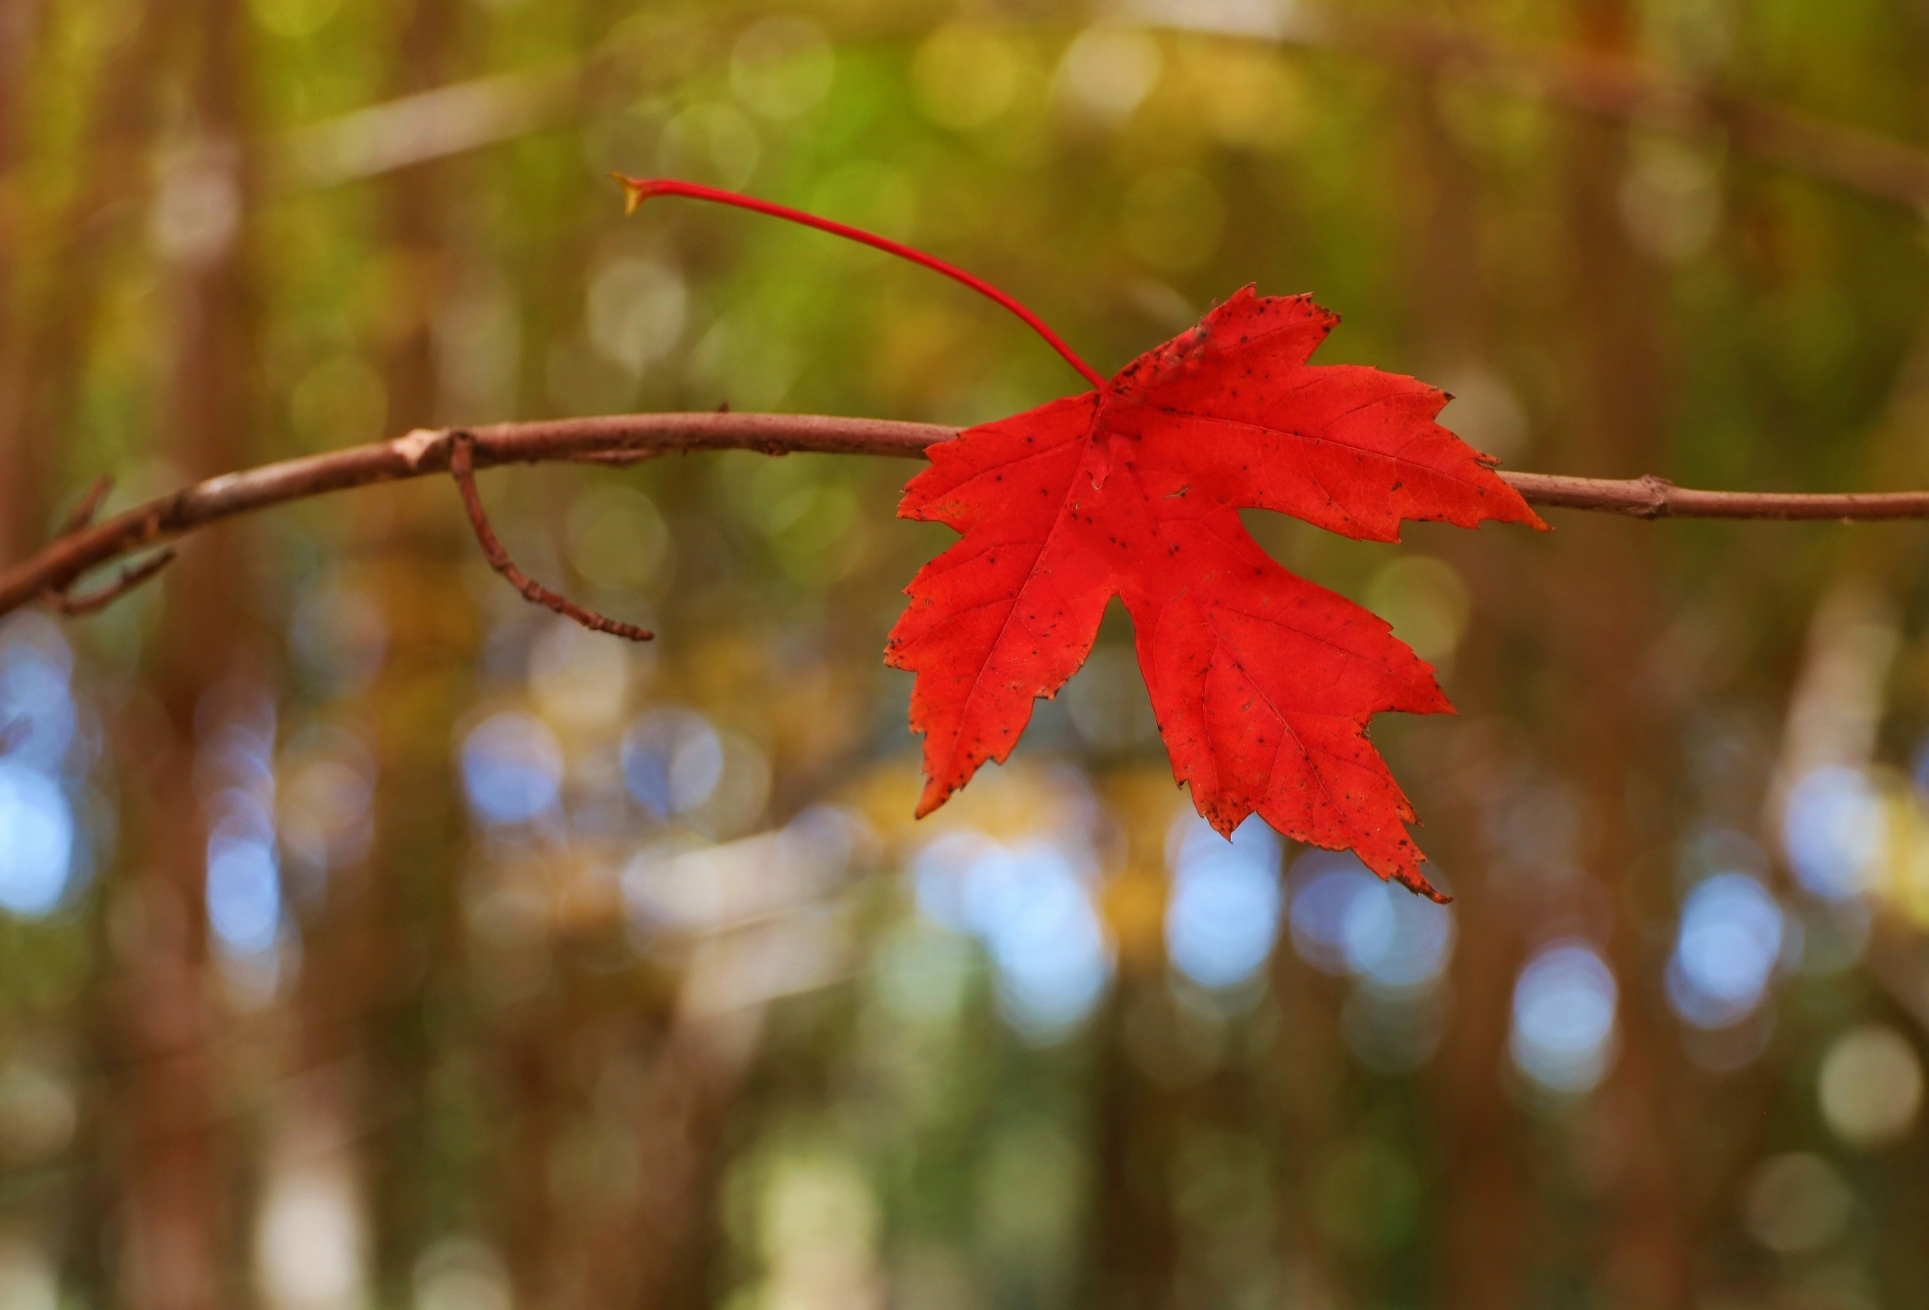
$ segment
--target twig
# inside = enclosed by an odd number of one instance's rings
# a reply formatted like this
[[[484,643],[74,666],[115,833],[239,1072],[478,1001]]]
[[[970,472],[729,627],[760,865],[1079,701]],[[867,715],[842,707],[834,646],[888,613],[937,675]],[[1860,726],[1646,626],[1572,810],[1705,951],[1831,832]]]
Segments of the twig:
[[[643,642],[653,640],[653,633],[645,629],[604,616],[576,604],[536,582],[517,567],[494,532],[483,507],[473,477],[473,438],[466,432],[458,431],[452,434],[450,469],[478,542],[489,564],[530,602],[544,606],[592,631],[620,636],[632,641]]]
[[[83,617],[97,612],[158,574],[176,559],[176,550],[168,545],[144,560],[124,567],[115,581],[97,590],[77,597],[60,588],[50,588],[41,597],[50,608],[68,617]]]
[[[209,479],[60,538],[32,557],[0,572],[0,616],[51,592],[65,592],[81,574],[226,518],[349,488],[451,472],[456,431],[423,429],[392,440],[272,464]],[[640,458],[683,451],[738,449],[774,454],[805,452],[920,458],[928,446],[956,435],[959,429],[938,425],[855,418],[747,413],[671,413],[623,415],[504,424],[468,429],[473,469],[509,464]],[[1501,475],[1536,505],[1619,514],[1639,518],[1702,518],[1854,521],[1929,518],[1929,491],[1874,494],[1787,494],[1698,490],[1677,487],[1661,478],[1611,480],[1504,471]]]
[[[61,584],[49,586],[41,597],[49,607],[66,616],[79,617],[95,613],[156,575],[174,560],[176,553],[172,547],[167,547],[138,563],[125,566],[116,581],[93,592],[76,597],[69,594],[73,579]],[[112,489],[114,479],[104,474],[96,477],[67,515],[57,535],[57,539],[71,536],[86,528]]]
[[[1929,492],[1865,493],[1765,493],[1687,489],[1654,475],[1628,480],[1606,480],[1557,475],[1503,471],[1499,475],[1535,505],[1613,513],[1643,519],[1690,518],[1849,522],[1929,518]]]
[[[78,531],[92,522],[95,514],[113,487],[113,478],[104,474],[96,477],[69,512],[56,536],[65,536]]]

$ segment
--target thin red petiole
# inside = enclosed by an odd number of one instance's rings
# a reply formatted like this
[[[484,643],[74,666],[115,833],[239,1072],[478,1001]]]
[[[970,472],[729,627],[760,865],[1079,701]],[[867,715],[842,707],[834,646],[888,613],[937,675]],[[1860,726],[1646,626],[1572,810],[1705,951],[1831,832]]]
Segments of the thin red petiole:
[[[1033,313],[1011,296],[966,271],[919,250],[863,230],[799,210],[725,190],[674,179],[636,179],[620,174],[612,174],[626,189],[626,212],[633,213],[644,200],[654,196],[680,196],[733,206],[822,230],[887,252],[954,279],[1007,309],[1028,325],[1098,390],[1105,390],[1106,381]]]

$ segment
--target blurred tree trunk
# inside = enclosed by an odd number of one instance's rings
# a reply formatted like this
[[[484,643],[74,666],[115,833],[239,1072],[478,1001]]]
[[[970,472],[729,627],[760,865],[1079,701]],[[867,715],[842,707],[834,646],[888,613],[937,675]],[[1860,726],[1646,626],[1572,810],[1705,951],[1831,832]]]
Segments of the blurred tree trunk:
[[[360,694],[361,722],[378,766],[374,803],[375,842],[362,886],[337,911],[336,927],[365,971],[365,985],[339,1020],[366,1037],[367,1076],[362,1089],[365,1117],[396,1125],[367,1165],[375,1279],[382,1296],[400,1296],[425,1242],[450,1227],[482,1233],[503,1202],[501,1191],[479,1187],[466,1158],[449,1157],[450,1136],[437,1125],[486,1103],[486,1088],[448,1084],[450,1070],[462,1067],[478,982],[463,949],[459,875],[468,844],[449,751],[455,723],[474,691],[465,667],[474,654],[475,618],[443,524],[434,521],[438,487],[386,489],[364,507],[376,539],[371,557],[354,568],[352,585],[368,587],[383,614],[388,644],[381,671]],[[517,1187],[541,1185],[534,1179],[518,1179]]]
[[[1520,961],[1520,922],[1503,889],[1494,886],[1479,854],[1480,804],[1493,779],[1457,776],[1462,822],[1440,825],[1427,844],[1442,867],[1466,872],[1452,882],[1460,948],[1452,965],[1454,1016],[1432,1067],[1435,1136],[1444,1144],[1439,1212],[1440,1304],[1465,1310],[1499,1310],[1529,1304],[1528,1267],[1533,1204],[1525,1164],[1516,1145],[1523,1120],[1498,1083],[1505,1065],[1510,992]],[[1425,189],[1417,268],[1419,355],[1436,379],[1449,386],[1468,370],[1492,371],[1494,305],[1481,245],[1480,177],[1442,120],[1439,82],[1429,76],[1415,88],[1417,173]],[[1437,534],[1432,543],[1467,577],[1477,615],[1456,665],[1452,693],[1460,713],[1472,718],[1505,709],[1505,645],[1486,634],[1519,626],[1526,589],[1514,584],[1493,535]]]
[[[1661,971],[1640,930],[1646,907],[1671,898],[1672,861],[1643,859],[1672,837],[1662,806],[1636,783],[1666,779],[1676,729],[1660,712],[1650,682],[1660,619],[1655,587],[1657,534],[1637,523],[1586,514],[1566,516],[1553,542],[1554,613],[1550,616],[1566,716],[1545,716],[1547,750],[1581,786],[1592,825],[1577,856],[1590,885],[1576,886],[1568,914],[1609,929],[1606,949],[1621,988],[1619,1059],[1594,1108],[1603,1140],[1574,1147],[1573,1183],[1605,1210],[1590,1281],[1626,1307],[1686,1307],[1693,1294],[1680,1158],[1693,1145],[1675,1140],[1671,1103],[1682,1058],[1654,985]],[[1621,189],[1630,152],[1625,127],[1578,119],[1568,126],[1564,216],[1570,263],[1566,303],[1573,385],[1563,444],[1553,465],[1589,476],[1627,477],[1665,470],[1666,371],[1657,327],[1665,310],[1659,273],[1633,246],[1621,217]],[[1579,45],[1604,54],[1628,54],[1636,41],[1640,11],[1626,0],[1588,0],[1577,11]]]
[[[1828,618],[1827,609],[1845,596],[1858,596],[1870,610],[1892,605],[1903,622],[1904,651],[1921,649],[1921,627],[1911,633],[1909,623],[1923,623],[1921,585],[1917,578],[1929,530],[1919,523],[1903,523],[1882,534],[1849,531],[1831,578],[1819,597],[1812,626]],[[1899,362],[1875,431],[1861,457],[1858,484],[1881,488],[1921,486],[1929,481],[1929,338],[1929,306],[1923,306],[1912,343]],[[1896,1196],[1876,1234],[1881,1285],[1900,1300],[1908,1294],[1893,1289],[1922,1288],[1929,1273],[1929,1248],[1923,1241],[1929,1207],[1929,1172],[1919,1131],[1910,1162],[1895,1161],[1896,1177],[1912,1177],[1915,1187]],[[1871,945],[1872,972],[1890,992],[1896,1007],[1914,1017],[1919,1041],[1925,1028],[1925,1001],[1929,1001],[1929,940],[1895,916],[1888,924],[1879,923]],[[1918,659],[1916,673],[1867,689],[1879,713],[1902,718],[1922,703],[1924,676]],[[1797,671],[1794,688],[1834,681],[1838,694],[1852,699],[1856,689],[1843,688],[1840,662],[1831,677],[1812,667],[1825,645],[1811,640],[1807,666]],[[1790,703],[1779,775],[1781,784],[1791,783],[1799,703]],[[1929,54],[1919,40],[1913,44],[1916,88],[1929,86],[1924,66]],[[1915,706],[1894,705],[1905,679],[1914,682]],[[1917,129],[1929,115],[1929,99],[1916,95]],[[1825,761],[1863,766],[1867,759]]]
[[[345,912],[348,935],[368,942],[370,1065],[364,1112],[381,1118],[400,1111],[399,1129],[369,1163],[376,1286],[384,1297],[405,1296],[411,1269],[426,1243],[449,1227],[487,1237],[499,1212],[542,1190],[541,1176],[521,1177],[510,1190],[477,1190],[467,1160],[450,1160],[434,1125],[451,1107],[438,1103],[436,1084],[469,1022],[475,979],[456,979],[465,966],[460,914],[461,874],[468,843],[450,755],[451,736],[473,690],[466,668],[474,656],[476,615],[462,582],[452,494],[437,486],[388,489],[359,506],[359,524],[344,535],[365,542],[366,557],[348,576],[374,593],[388,637],[383,665],[364,696],[367,727],[379,774],[368,894]],[[446,270],[444,236],[452,208],[451,181],[463,162],[445,161],[407,167],[382,183],[386,203],[375,251],[391,270],[379,337],[368,343],[384,384],[387,432],[400,432],[435,421],[437,385],[431,330]],[[399,97],[434,89],[450,79],[468,6],[460,0],[416,0],[401,28],[387,93]]]
[[[1275,949],[1269,973],[1278,1001],[1277,1036],[1260,1081],[1273,1122],[1265,1137],[1272,1149],[1272,1170],[1280,1198],[1276,1243],[1284,1284],[1281,1304],[1319,1306],[1371,1303],[1372,1297],[1351,1295],[1373,1284],[1372,1272],[1346,1260],[1334,1241],[1321,1184],[1346,1139],[1351,1069],[1340,1025],[1336,989],[1282,940]]]
[[[126,888],[140,929],[125,976],[123,1003],[132,1074],[124,1083],[121,1117],[131,1138],[122,1208],[130,1242],[119,1293],[123,1304],[143,1310],[189,1310],[221,1301],[228,1238],[215,1112],[222,1069],[214,1038],[205,907],[206,819],[195,791],[197,712],[234,665],[243,622],[236,599],[246,584],[234,528],[196,541],[167,578],[167,615],[153,658],[164,719],[144,767],[145,823],[130,853]],[[170,452],[189,476],[207,476],[244,462],[249,452],[253,338],[243,225],[247,208],[244,19],[242,0],[211,0],[199,8],[191,77],[192,133],[168,171],[163,187],[193,187],[198,226],[177,232],[169,250],[177,348],[167,420]]]
[[[725,1159],[724,1132],[763,1032],[764,1006],[753,1005],[719,1014],[678,1013],[670,1023],[655,1060],[637,1118],[642,1185],[636,1228],[636,1294],[624,1304],[651,1310],[700,1310],[716,1301],[712,1277],[719,1221],[718,1196]],[[584,1310],[598,1310],[599,1302],[588,1299]]]
[[[24,375],[14,366],[21,326],[14,312],[16,254],[24,227],[20,214],[27,199],[16,171],[23,148],[21,124],[27,102],[31,50],[37,38],[40,15],[39,0],[9,0],[0,6],[0,561],[13,562],[34,548],[37,527],[24,464],[23,433],[19,425],[5,421],[17,403],[14,393]]]
[[[446,233],[453,208],[452,167],[447,161],[402,169],[389,183],[387,254],[401,273],[391,291],[397,302],[390,307],[389,336],[383,344],[390,428],[399,431],[433,422],[437,379],[433,357],[432,325],[447,273]],[[401,38],[390,96],[401,97],[436,89],[450,79],[464,6],[457,0],[415,0]]]
[[[1838,552],[1814,600],[1804,651],[1792,677],[1775,771],[1762,817],[1770,832],[1778,832],[1786,789],[1814,768],[1866,769],[1887,756],[1884,727],[1920,719],[1924,676],[1919,656],[1912,662],[1909,651],[1922,649],[1923,598],[1918,575],[1924,555],[1925,525],[1899,522],[1880,534],[1848,529],[1837,544]],[[1929,314],[1927,307],[1898,366],[1882,411],[1857,463],[1862,471],[1855,484],[1881,488],[1920,486],[1929,476]],[[1879,910],[1869,946],[1869,973],[1889,994],[1898,1016],[1908,1015],[1920,1036],[1929,1017],[1929,939],[1891,905]],[[1929,1177],[1918,1132],[1914,1162],[1891,1160],[1889,1167],[1918,1181],[1913,1193],[1892,1193],[1874,1240],[1880,1244],[1881,1286],[1891,1289],[1922,1286],[1929,1269],[1929,1250],[1922,1241],[1929,1207]],[[1732,1199],[1756,1153],[1731,1149],[1722,1160],[1721,1197]],[[1748,1090],[1752,1103],[1772,1106],[1778,1070],[1753,1070]],[[1878,632],[1892,626],[1899,641],[1886,647]]]
[[[169,70],[168,49],[181,9],[152,0],[139,0],[135,21],[102,70],[82,150],[86,163],[50,228],[48,270],[31,277],[12,260],[27,243],[22,191],[11,188],[0,214],[0,558],[14,560],[39,545],[53,499],[51,483],[59,472],[53,455],[66,445],[88,343],[112,262],[102,257],[103,242],[122,235],[140,212],[150,171],[144,157],[156,126],[156,92]],[[23,77],[0,71],[0,177],[5,177],[22,142],[16,114]],[[3,0],[8,16],[0,43],[17,40],[39,0]]]
[[[1128,1030],[1136,1018],[1144,1024],[1159,1016],[1154,1031],[1169,1034],[1175,1019],[1165,992],[1163,956],[1119,977],[1095,1024],[1098,1059],[1095,1111],[1092,1252],[1086,1264],[1092,1284],[1085,1304],[1131,1310],[1161,1310],[1174,1304],[1179,1254],[1171,1201],[1172,1147],[1175,1111],[1172,1095],[1146,1077],[1131,1058]]]

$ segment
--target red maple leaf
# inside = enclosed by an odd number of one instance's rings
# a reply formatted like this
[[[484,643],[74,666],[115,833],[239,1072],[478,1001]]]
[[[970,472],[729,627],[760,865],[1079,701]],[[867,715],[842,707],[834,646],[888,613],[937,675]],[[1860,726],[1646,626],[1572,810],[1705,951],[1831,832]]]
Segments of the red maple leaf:
[[[1248,287],[1207,315],[1197,328],[1139,357],[1103,388],[972,429],[928,451],[933,466],[910,482],[898,513],[955,527],[964,538],[921,570],[907,591],[912,601],[888,640],[886,662],[917,673],[910,722],[925,735],[922,815],[936,808],[988,759],[1005,761],[1030,718],[1035,698],[1053,696],[1087,658],[1109,598],[1120,595],[1133,621],[1139,661],[1177,781],[1188,785],[1201,815],[1227,835],[1252,812],[1287,836],[1327,848],[1352,848],[1373,871],[1433,895],[1406,827],[1416,816],[1365,732],[1377,711],[1452,712],[1431,670],[1372,613],[1279,567],[1253,540],[1236,514],[1241,507],[1277,510],[1354,538],[1396,541],[1402,519],[1442,520],[1469,528],[1486,519],[1544,525],[1478,454],[1433,420],[1448,397],[1416,380],[1355,366],[1309,366],[1306,360],[1337,320],[1306,297],[1259,297]]]
[[[1414,379],[1359,366],[1312,366],[1306,361],[1338,320],[1307,297],[1259,297],[1247,286],[1186,333],[1143,355],[1106,382],[1021,304],[963,271],[895,242],[787,208],[682,182],[624,180],[632,207],[650,194],[679,194],[757,209],[886,249],[965,282],[1020,315],[1093,383],[1095,390],[974,428],[928,449],[931,466],[907,485],[899,516],[948,524],[964,538],[918,572],[885,651],[889,665],[916,672],[910,725],[925,736],[922,818],[990,760],[1007,760],[1040,697],[1053,697],[1088,657],[1108,600],[1120,595],[1134,624],[1137,654],[1174,772],[1208,822],[1227,836],[1253,812],[1289,838],[1354,853],[1372,870],[1437,899],[1406,826],[1416,814],[1367,736],[1367,721],[1379,711],[1453,712],[1431,669],[1370,612],[1281,568],[1256,544],[1237,516],[1241,508],[1273,509],[1353,538],[1397,542],[1402,520],[1543,524],[1485,458],[1434,421],[1448,396]]]

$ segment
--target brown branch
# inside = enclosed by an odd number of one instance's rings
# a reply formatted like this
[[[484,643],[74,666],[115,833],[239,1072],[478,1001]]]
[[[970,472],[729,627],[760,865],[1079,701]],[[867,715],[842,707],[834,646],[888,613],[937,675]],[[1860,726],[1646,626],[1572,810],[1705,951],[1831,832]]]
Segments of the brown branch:
[[[36,555],[0,572],[0,616],[50,593],[65,593],[85,572],[236,515],[360,486],[452,472],[459,431],[420,429],[397,439],[276,463],[209,479],[60,537]],[[929,424],[840,417],[746,413],[666,413],[509,423],[466,429],[474,469],[519,463],[631,461],[679,451],[743,449],[774,455],[803,452],[919,458],[928,446],[956,435],[957,428]],[[1929,492],[1870,494],[1788,494],[1693,490],[1651,476],[1632,480],[1609,480],[1506,471],[1501,475],[1536,505],[1611,513],[1646,519],[1678,517],[1848,521],[1929,518]]]
[[[544,606],[592,631],[618,636],[637,642],[653,640],[653,633],[640,627],[609,618],[579,605],[541,585],[519,569],[500,542],[487,517],[473,478],[473,457],[474,439],[467,432],[457,431],[452,436],[450,467],[474,533],[488,563],[529,602]]]
[[[75,597],[62,588],[50,588],[40,597],[49,607],[68,617],[81,617],[96,613],[158,574],[176,559],[176,550],[168,545],[144,560],[123,567],[119,576],[115,581],[94,591]]]
[[[66,516],[56,536],[64,537],[80,530],[89,524],[113,487],[113,478],[104,474],[96,477]]]
[[[1520,472],[1499,473],[1531,503],[1541,506],[1607,512],[1645,519],[1678,518],[1833,521],[1849,522],[1929,518],[1929,492],[1861,493],[1766,493],[1686,489],[1653,475],[1631,480],[1612,480]]]
[[[50,586],[40,598],[51,608],[68,617],[79,617],[96,613],[159,573],[175,559],[176,551],[167,546],[141,562],[124,566],[117,581],[76,598],[68,593],[72,582]],[[107,475],[98,475],[66,516],[56,538],[65,538],[83,530],[91,523],[98,509],[112,489],[113,479]]]

